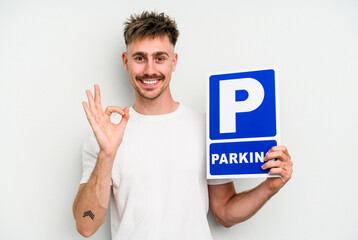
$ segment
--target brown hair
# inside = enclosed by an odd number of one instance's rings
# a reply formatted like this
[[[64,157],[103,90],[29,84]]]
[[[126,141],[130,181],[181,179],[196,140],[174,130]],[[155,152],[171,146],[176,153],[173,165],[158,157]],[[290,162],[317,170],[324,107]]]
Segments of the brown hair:
[[[163,13],[158,13],[145,11],[140,14],[136,15],[131,15],[129,19],[124,23],[125,28],[124,29],[124,34],[125,42],[127,46],[133,41],[137,39],[143,39],[147,37],[153,37],[151,38],[168,36],[171,43],[175,46],[179,33],[176,22],[168,16]]]

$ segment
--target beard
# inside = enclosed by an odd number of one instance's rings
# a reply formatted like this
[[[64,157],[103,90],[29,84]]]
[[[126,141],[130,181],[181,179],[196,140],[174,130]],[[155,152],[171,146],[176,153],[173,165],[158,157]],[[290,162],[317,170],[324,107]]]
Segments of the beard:
[[[158,93],[157,94],[153,96],[149,96],[144,93],[138,86],[134,84],[134,88],[139,95],[143,98],[149,100],[154,100],[157,98],[167,89],[168,85],[164,85],[160,88]],[[135,76],[135,78],[137,81],[141,81],[151,79],[156,79],[160,81],[164,81],[165,80],[165,76],[164,75],[160,73],[160,75],[155,74],[151,75],[146,74],[144,75],[139,75]]]

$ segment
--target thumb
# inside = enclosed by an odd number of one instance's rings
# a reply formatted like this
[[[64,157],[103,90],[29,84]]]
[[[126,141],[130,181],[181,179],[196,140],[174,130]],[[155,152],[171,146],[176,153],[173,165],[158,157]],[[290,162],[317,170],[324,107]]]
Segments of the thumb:
[[[127,107],[126,106],[123,110],[123,114],[121,114],[122,116],[121,121],[117,124],[124,127],[125,127],[128,121],[130,116],[129,115],[129,108]]]

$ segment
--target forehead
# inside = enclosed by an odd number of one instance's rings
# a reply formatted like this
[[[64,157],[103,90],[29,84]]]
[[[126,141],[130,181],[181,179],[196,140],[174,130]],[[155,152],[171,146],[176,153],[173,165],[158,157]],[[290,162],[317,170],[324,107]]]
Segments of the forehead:
[[[150,53],[159,52],[165,52],[169,54],[174,53],[174,47],[172,43],[170,41],[168,36],[160,36],[155,38],[151,37],[147,37],[143,39],[138,39],[131,42],[127,47],[127,51],[130,55],[136,52],[142,52],[150,54]]]

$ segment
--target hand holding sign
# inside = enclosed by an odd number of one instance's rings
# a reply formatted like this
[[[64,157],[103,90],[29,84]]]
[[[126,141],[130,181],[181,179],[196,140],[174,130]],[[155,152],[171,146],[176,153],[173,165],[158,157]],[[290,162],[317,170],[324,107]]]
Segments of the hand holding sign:
[[[97,84],[94,86],[95,90],[95,95],[93,99],[91,91],[87,90],[86,92],[89,104],[89,107],[86,102],[82,102],[87,118],[90,124],[95,135],[101,151],[106,154],[111,155],[115,154],[118,148],[121,143],[126,125],[129,118],[129,110],[127,107],[123,109],[119,107],[113,106],[108,106],[104,112],[101,105],[100,89]],[[110,117],[113,112],[119,113],[122,117],[121,121],[117,124],[111,122]]]
[[[267,182],[270,190],[275,193],[277,192],[288,182],[292,175],[293,171],[291,158],[286,147],[284,146],[275,146],[270,149],[264,158],[265,164],[261,166],[263,170],[270,169],[269,175],[277,174],[282,177],[276,178],[267,178],[266,182]],[[268,161],[276,159],[278,160],[272,161]]]

